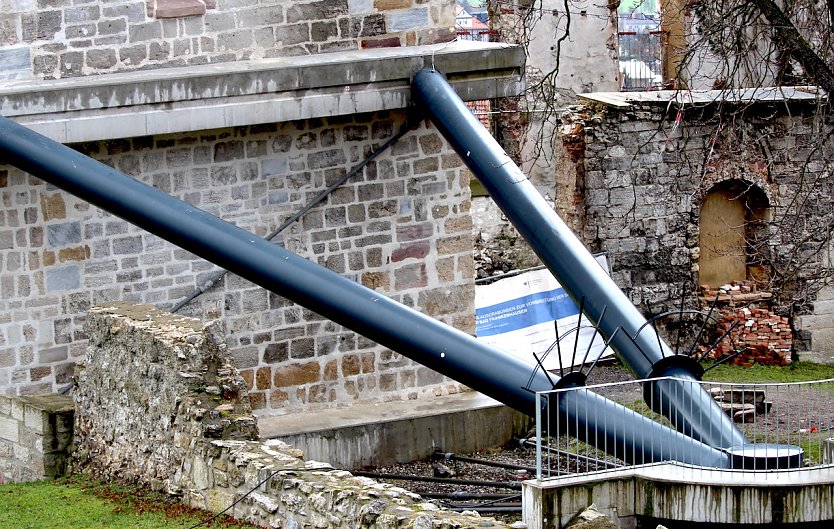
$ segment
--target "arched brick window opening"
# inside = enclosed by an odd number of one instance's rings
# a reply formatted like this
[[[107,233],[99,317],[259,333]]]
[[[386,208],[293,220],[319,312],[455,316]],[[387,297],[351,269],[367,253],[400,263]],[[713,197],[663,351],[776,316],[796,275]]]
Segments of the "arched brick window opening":
[[[770,276],[766,246],[769,212],[769,204],[765,193],[756,185],[737,179],[720,182],[708,192],[700,206],[699,273],[699,283],[716,288],[734,281],[753,281],[766,284]]]

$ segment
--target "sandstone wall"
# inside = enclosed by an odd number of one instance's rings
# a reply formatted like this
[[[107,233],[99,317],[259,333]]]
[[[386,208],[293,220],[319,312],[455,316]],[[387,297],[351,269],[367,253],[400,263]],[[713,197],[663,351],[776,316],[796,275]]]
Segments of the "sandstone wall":
[[[213,265],[16,169],[0,165],[0,388],[11,394],[48,393],[71,382],[72,366],[86,348],[85,311],[94,304],[114,300],[129,300],[171,308],[218,270]],[[468,171],[435,130],[421,123],[278,237],[275,242],[314,261],[463,330],[473,330],[473,271]],[[88,143],[75,148],[258,235],[267,235],[401,128],[406,120],[404,111]],[[286,411],[363,401],[403,399],[458,391],[458,386],[412,361],[232,274],[183,309],[184,314],[223,320],[227,344],[249,389],[253,408]]]
[[[0,79],[61,78],[120,71],[162,68],[381,47],[402,46],[451,41],[454,37],[454,12],[451,0],[153,0],[122,0],[107,2],[74,2],[70,0],[1,0],[0,5]]]

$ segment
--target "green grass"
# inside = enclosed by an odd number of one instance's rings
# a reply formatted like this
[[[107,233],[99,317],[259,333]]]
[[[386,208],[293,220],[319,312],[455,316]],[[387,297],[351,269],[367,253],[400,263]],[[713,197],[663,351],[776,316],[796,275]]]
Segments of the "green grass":
[[[713,381],[737,383],[782,383],[812,381],[834,378],[834,365],[827,365],[804,362],[796,362],[784,367],[775,366],[755,365],[747,367],[722,364],[707,372],[703,378],[707,381]]]
[[[57,481],[45,481],[32,483],[0,485],[0,529],[187,529],[209,518],[212,514],[184,506],[161,494],[147,492],[137,487],[105,484],[84,480],[73,479]],[[255,529],[251,526],[227,518],[222,521],[202,526],[217,529],[228,528]]]

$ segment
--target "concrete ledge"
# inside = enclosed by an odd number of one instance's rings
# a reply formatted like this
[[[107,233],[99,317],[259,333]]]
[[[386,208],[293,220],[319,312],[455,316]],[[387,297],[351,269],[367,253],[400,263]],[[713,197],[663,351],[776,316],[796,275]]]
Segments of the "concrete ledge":
[[[524,57],[521,48],[504,44],[461,41],[436,45],[352,51],[308,56],[270,59],[42,81],[10,81],[0,84],[0,113],[57,141],[67,143],[238,126],[404,108],[410,104],[410,79],[415,72],[427,66],[434,66],[445,73],[464,99],[485,99],[518,94],[522,86],[521,73]]]
[[[464,453],[505,444],[515,436],[523,436],[532,425],[530,418],[477,392],[466,392],[458,395],[417,401],[401,401],[371,405],[355,405],[350,408],[274,416],[260,416],[257,421],[261,437],[267,439],[278,439],[301,450],[306,458],[325,461],[339,468],[351,469],[408,462],[427,457],[436,449]]]
[[[618,470],[597,472],[574,476],[528,481],[523,484],[523,499],[524,519],[530,529],[561,528],[592,503],[601,511],[615,519],[623,529],[636,527],[637,517],[704,523],[727,524],[794,524],[834,520],[834,465],[797,470],[755,472],[711,469],[671,463],[657,463]]]

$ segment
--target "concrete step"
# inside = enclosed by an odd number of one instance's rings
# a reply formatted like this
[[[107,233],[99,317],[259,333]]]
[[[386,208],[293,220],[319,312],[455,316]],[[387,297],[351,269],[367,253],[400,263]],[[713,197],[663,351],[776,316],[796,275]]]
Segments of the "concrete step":
[[[480,393],[469,391],[454,395],[434,398],[373,404],[358,404],[351,407],[280,415],[258,415],[258,426],[262,439],[279,439],[303,451],[305,458],[329,463],[338,468],[350,469],[410,462],[430,456],[437,449],[449,452],[466,453],[505,444],[515,437],[524,436],[533,426],[532,419]]]

